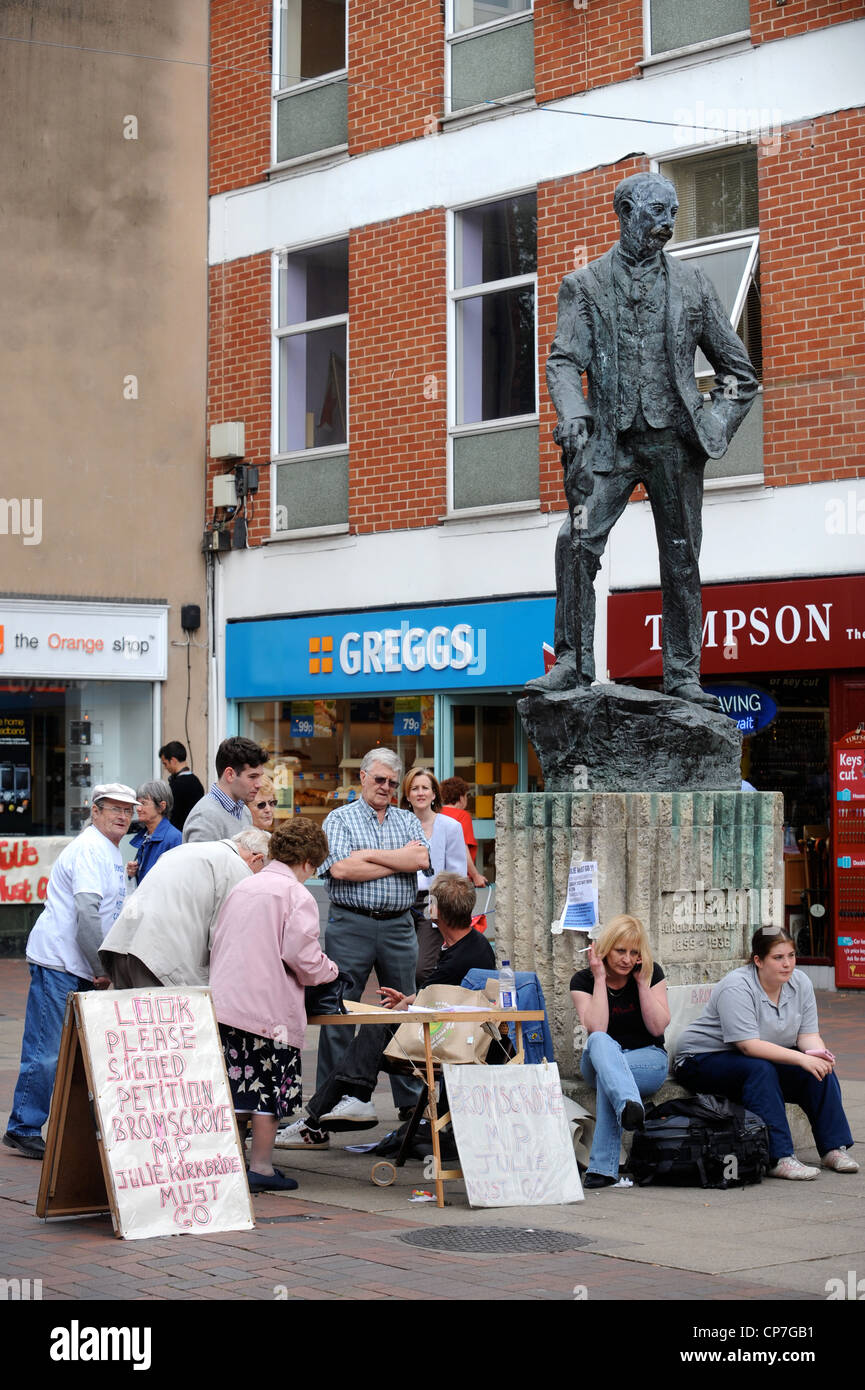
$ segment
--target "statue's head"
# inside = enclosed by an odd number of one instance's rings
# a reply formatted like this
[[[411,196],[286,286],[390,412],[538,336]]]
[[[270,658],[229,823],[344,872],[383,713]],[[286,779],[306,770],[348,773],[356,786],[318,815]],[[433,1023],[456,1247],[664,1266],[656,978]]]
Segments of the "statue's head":
[[[630,255],[639,260],[646,260],[662,249],[672,236],[674,219],[678,210],[678,198],[673,184],[661,174],[646,172],[632,175],[619,183],[614,194],[614,209],[620,221],[622,245]]]

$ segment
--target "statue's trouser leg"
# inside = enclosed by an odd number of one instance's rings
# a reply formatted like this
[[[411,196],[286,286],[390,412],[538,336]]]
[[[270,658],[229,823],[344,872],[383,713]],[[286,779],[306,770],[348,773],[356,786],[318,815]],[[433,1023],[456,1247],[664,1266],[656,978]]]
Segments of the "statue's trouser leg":
[[[685,445],[674,431],[667,429],[654,430],[646,425],[642,431],[639,451],[644,483],[652,508],[658,545],[662,593],[664,690],[669,692],[684,684],[699,684],[702,632],[702,612],[699,561],[702,536],[701,515],[705,461],[702,455]]]
[[[594,635],[596,607],[594,583],[610,531],[624,511],[636,482],[633,470],[633,460],[627,448],[618,442],[613,472],[595,475],[593,491],[586,500],[583,527],[573,532],[572,564],[574,580],[574,645],[579,654],[578,669],[584,683],[591,683],[595,676]]]
[[[573,618],[574,610],[574,594],[571,537],[571,521],[569,515],[562,524],[557,537],[555,553],[555,572],[556,594],[554,637],[554,648],[557,660],[574,650]]]

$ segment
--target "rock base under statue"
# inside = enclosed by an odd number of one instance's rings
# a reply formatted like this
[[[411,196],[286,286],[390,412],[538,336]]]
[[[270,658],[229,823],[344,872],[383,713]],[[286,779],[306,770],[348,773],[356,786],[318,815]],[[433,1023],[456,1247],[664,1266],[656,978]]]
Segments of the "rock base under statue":
[[[682,699],[626,685],[613,683],[553,692],[531,690],[517,703],[526,732],[538,755],[548,792],[583,790],[603,792],[669,792],[740,789],[741,733],[727,716]]]

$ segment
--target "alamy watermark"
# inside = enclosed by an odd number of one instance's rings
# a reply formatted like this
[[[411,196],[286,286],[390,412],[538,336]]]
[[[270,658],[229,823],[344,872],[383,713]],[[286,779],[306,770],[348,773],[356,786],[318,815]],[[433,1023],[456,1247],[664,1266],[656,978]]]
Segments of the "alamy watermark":
[[[42,498],[0,498],[0,536],[12,535],[20,537],[24,545],[40,545],[42,538]]]
[[[857,1271],[847,1270],[846,1280],[838,1277],[828,1279],[824,1286],[828,1301],[836,1300],[865,1301],[865,1278],[857,1278]]]
[[[849,489],[845,496],[836,496],[828,498],[824,504],[824,529],[828,535],[865,535],[865,493],[859,494],[855,489]]]
[[[0,1278],[0,1301],[42,1301],[42,1279]]]
[[[680,146],[719,144],[737,145],[748,142],[756,143],[765,150],[780,149],[783,113],[779,108],[755,107],[708,107],[699,99],[693,108],[675,108],[672,119],[676,125],[675,143]]]

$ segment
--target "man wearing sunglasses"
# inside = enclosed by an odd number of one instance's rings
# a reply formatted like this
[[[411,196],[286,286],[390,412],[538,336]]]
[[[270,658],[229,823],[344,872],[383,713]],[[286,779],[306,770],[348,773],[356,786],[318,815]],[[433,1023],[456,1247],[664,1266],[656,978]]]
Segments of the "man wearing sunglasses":
[[[428,842],[415,815],[392,804],[401,782],[402,764],[393,750],[377,747],[366,754],[360,768],[361,797],[332,811],[322,823],[331,851],[317,872],[324,879],[330,902],[324,950],[352,980],[345,997],[359,1001],[373,968],[380,985],[407,995],[414,992],[417,942],[411,908],[417,893],[417,871],[432,874]],[[322,1029],[319,1043],[317,1083],[318,1087],[337,1070],[352,1040],[349,1028]],[[393,1099],[398,1108],[413,1106],[417,1086],[396,1076],[392,1078]]]

